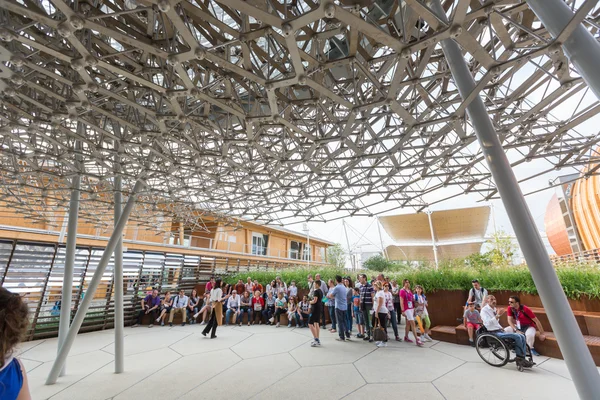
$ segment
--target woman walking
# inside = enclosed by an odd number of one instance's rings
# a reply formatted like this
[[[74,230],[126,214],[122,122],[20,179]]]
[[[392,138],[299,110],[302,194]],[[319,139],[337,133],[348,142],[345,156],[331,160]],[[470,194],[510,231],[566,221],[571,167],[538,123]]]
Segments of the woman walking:
[[[387,347],[387,321],[388,309],[385,303],[385,294],[380,281],[375,281],[373,285],[376,291],[374,302],[375,317],[377,318],[377,322],[381,328],[383,328],[385,335],[385,339],[381,341],[376,342],[377,347]]]
[[[311,314],[309,318],[309,327],[313,336],[313,340],[311,343],[311,347],[321,346],[319,336],[320,331],[319,326],[319,322],[321,318],[322,309],[323,305],[322,301],[323,297],[323,293],[320,287],[321,285],[321,281],[315,279],[314,284],[314,288],[313,297],[310,302],[312,307]]]
[[[220,278],[215,281],[214,287],[210,290],[210,302],[213,308],[213,311],[210,318],[209,322],[201,333],[204,337],[208,332],[212,330],[210,338],[212,339],[216,338],[216,331],[218,324],[217,319],[218,315],[222,315],[222,303],[220,303],[224,300],[223,293],[221,287],[221,280]]]

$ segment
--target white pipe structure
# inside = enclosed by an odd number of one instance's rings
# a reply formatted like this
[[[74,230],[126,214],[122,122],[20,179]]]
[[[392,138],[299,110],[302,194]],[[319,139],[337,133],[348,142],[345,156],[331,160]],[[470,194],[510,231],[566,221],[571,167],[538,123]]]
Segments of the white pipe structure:
[[[75,260],[77,231],[80,196],[80,185],[81,179],[80,175],[75,175],[72,180],[72,188],[69,208],[66,249],[61,300],[61,306],[59,320],[59,325],[57,346],[59,351],[65,340],[69,331],[73,286],[74,264]],[[65,365],[60,371],[60,377],[65,374]]]
[[[47,378],[46,385],[50,385],[56,383],[57,379],[80,328],[93,299],[96,291],[102,279],[102,277],[112,255],[116,248],[134,205],[138,193],[141,189],[143,185],[142,180],[138,180],[135,185],[117,223],[100,260],[96,270],[90,282],[86,293],[78,309],[68,333],[63,344],[60,346],[58,355]]]
[[[575,14],[563,0],[526,0],[529,7],[544,25],[553,38],[560,44],[569,60],[596,96],[600,100],[600,68],[600,44],[584,26],[581,22],[595,5],[596,1],[583,2],[579,11]]]
[[[485,158],[514,230],[535,284],[543,303],[573,381],[581,399],[597,399],[600,392],[600,376],[580,330],[576,329],[577,323],[546,250],[542,239],[529,210],[516,178],[500,142],[499,138],[480,96],[476,96],[467,108],[467,114],[471,122]],[[445,39],[440,43],[456,85],[464,101],[476,87],[476,84],[459,47],[452,39]],[[431,8],[440,20],[448,24],[448,19],[439,0],[431,0]],[[550,1],[543,0],[544,6],[550,8]]]
[[[437,248],[434,231],[432,221],[432,211],[428,210],[427,209],[426,213],[428,216],[430,231],[434,256],[435,265],[436,271],[439,267],[438,256]]]
[[[115,305],[114,309],[115,317],[115,341],[114,345],[115,353],[115,373],[119,374],[124,371],[124,305],[123,282],[123,236],[120,234],[114,253],[114,290]],[[114,197],[114,228],[116,229],[122,213],[122,179],[120,175],[116,175],[114,184],[115,188]]]
[[[382,249],[382,252],[385,258],[389,261],[389,257],[387,251],[388,250],[384,247],[382,238],[380,222],[378,217],[376,217],[378,230],[379,237],[380,241],[380,245]]]

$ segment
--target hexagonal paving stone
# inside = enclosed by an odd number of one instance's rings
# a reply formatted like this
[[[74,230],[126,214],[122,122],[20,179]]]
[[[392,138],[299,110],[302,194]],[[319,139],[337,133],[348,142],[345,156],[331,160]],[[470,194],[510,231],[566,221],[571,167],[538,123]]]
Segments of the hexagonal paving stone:
[[[295,335],[290,332],[290,334],[284,335],[285,334],[272,333],[252,336],[241,343],[232,347],[232,350],[241,357],[245,359],[270,355],[287,352],[290,351],[299,346],[310,341],[310,339],[299,335]]]
[[[549,358],[546,361],[540,362],[537,361],[537,356],[534,361],[538,362],[538,368],[541,368],[547,371],[552,372],[567,379],[572,380],[571,376],[569,372],[565,360]],[[600,374],[600,367],[597,368]]]
[[[124,338],[124,348],[126,356],[141,353],[151,349],[165,348],[192,334],[192,332],[186,332],[171,330],[170,329],[166,335],[164,329],[153,328],[153,331],[149,333],[141,335],[129,335]],[[114,354],[114,345],[110,345],[103,348],[103,350],[111,354]]]
[[[101,349],[114,342],[114,337],[108,335],[91,332],[77,335],[68,356],[72,356],[87,353]],[[36,361],[45,362],[52,361],[56,358],[58,345],[58,341],[57,337],[52,339],[47,339],[40,343],[40,344],[22,352],[21,356],[28,359]]]
[[[344,397],[344,400],[361,400],[380,397],[378,393],[395,394],[407,394],[405,398],[413,398],[421,400],[444,400],[444,398],[432,383],[403,383],[401,384],[368,384],[363,386],[346,397]],[[390,398],[395,398],[395,396],[390,396]]]
[[[356,366],[368,383],[376,383],[429,382],[439,377],[464,363],[464,362],[455,358],[433,350],[425,348],[419,348],[413,345],[406,344],[404,348],[380,348],[355,363]],[[402,365],[411,367],[401,368]],[[390,367],[397,365],[398,368]]]
[[[183,400],[212,399],[234,399],[238,400],[250,398],[270,386],[279,383],[283,384],[282,379],[299,368],[298,365],[289,354],[278,354],[250,360],[245,360],[236,364],[231,368],[224,371],[195,388],[178,399]],[[300,389],[303,386],[293,383],[294,388]]]
[[[319,348],[311,348],[310,341],[290,352],[290,353],[301,366],[316,366],[342,364],[352,363],[372,352],[377,349],[372,343],[364,342],[361,340],[352,340],[348,342],[340,342],[335,340],[336,336],[329,336],[329,332],[327,335],[321,337],[322,346]]]
[[[320,394],[323,396],[316,396],[324,399],[339,399],[352,392],[366,383],[364,381],[354,366],[349,364],[332,367],[327,366],[309,367],[304,367],[293,373],[293,381],[284,381],[276,383],[265,390],[256,395],[253,399],[259,400],[265,400],[269,399],[278,400],[284,399],[289,400],[301,400],[314,396],[308,393]],[[293,389],[293,384],[300,382],[304,383]],[[302,387],[308,388],[309,393],[305,390],[298,390]]]
[[[232,352],[227,349],[204,354],[197,354],[183,357],[163,367],[158,371],[144,380],[115,396],[114,400],[143,399],[174,399],[184,394],[228,368],[242,360]],[[193,371],[193,374],[181,374],[180,371]]]
[[[183,355],[189,355],[214,351],[216,350],[227,349],[241,342],[250,336],[251,334],[234,330],[229,328],[221,329],[221,326],[217,331],[217,339],[209,339],[210,334],[206,337],[202,336],[200,332],[187,336],[168,347]]]
[[[472,393],[485,393],[486,400],[503,400],[507,399],[536,400],[540,399],[549,400],[555,400],[574,399],[578,398],[573,382],[540,368],[535,367],[530,371],[519,372],[513,364],[498,368],[478,363],[467,363],[435,381],[434,384],[447,400],[460,400],[465,399],[465,391]]]
[[[57,383],[53,385],[44,385],[54,362],[47,362],[28,372],[28,376],[29,386],[33,399],[46,399],[62,391],[111,362],[115,357],[100,350],[68,357],[66,365],[66,374],[58,379]],[[77,396],[72,398],[78,398]]]
[[[144,352],[125,357],[125,373],[119,374],[114,374],[114,363],[111,362],[100,369],[57,394],[52,400],[71,400],[75,399],[96,400],[103,400],[112,397],[129,388],[133,385],[143,380],[181,357],[176,353],[170,349],[166,348]]]

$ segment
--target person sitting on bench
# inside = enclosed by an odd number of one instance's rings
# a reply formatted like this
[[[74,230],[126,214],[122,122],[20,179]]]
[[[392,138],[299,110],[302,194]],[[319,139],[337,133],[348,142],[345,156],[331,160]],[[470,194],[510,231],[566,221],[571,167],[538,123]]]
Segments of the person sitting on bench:
[[[182,313],[182,322],[181,326],[185,326],[186,322],[187,315],[186,310],[189,300],[188,296],[186,296],[184,291],[185,290],[181,289],[178,295],[174,298],[173,305],[170,312],[169,319],[169,324],[172,328],[173,324],[172,323],[176,313]]]
[[[534,365],[531,362],[525,358],[527,353],[526,348],[526,344],[524,335],[520,333],[509,333],[504,331],[498,320],[504,312],[504,308],[497,311],[496,306],[496,299],[492,294],[487,297],[487,304],[481,309],[481,315],[484,325],[488,332],[496,336],[501,339],[509,339],[514,340],[515,345],[514,348],[516,355],[516,363],[525,367],[530,367]]]
[[[155,321],[157,317],[161,303],[158,289],[154,289],[151,294],[148,294],[141,302],[142,308],[138,314],[137,320],[131,327],[136,327],[140,324],[142,319],[145,314],[150,314],[151,318],[149,328],[153,327]]]
[[[540,321],[531,310],[531,309],[526,306],[521,304],[518,296],[514,295],[509,297],[509,304],[507,311],[508,322],[509,326],[505,328],[505,332],[512,332],[516,333],[521,332],[525,334],[526,341],[530,348],[532,354],[538,357],[539,353],[534,349],[534,345],[537,329],[540,333],[539,337],[541,341],[545,340],[544,330]]]

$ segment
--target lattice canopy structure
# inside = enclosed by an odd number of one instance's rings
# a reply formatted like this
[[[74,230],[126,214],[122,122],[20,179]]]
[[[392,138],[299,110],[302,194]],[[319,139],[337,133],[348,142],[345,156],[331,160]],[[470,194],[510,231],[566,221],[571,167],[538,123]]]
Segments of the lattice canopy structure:
[[[158,209],[189,219],[195,210],[283,223],[292,220],[328,220],[350,215],[369,215],[382,211],[379,206],[423,208],[432,203],[425,196],[445,187],[449,196],[473,192],[489,200],[497,193],[464,109],[477,95],[482,97],[513,166],[536,159],[543,160],[544,169],[530,172],[526,178],[557,168],[582,167],[597,157],[590,151],[599,140],[598,130],[579,127],[599,112],[600,107],[557,44],[524,2],[516,0],[442,0],[449,22],[437,17],[425,0],[350,0],[314,2],[310,0],[0,0],[0,121],[1,171],[0,200],[36,218],[47,218],[48,208],[67,206],[72,176],[83,176],[82,191],[87,201],[101,201],[110,209],[115,175],[122,175],[126,195],[138,178],[146,184],[132,218],[145,219]],[[477,84],[465,102],[460,98],[439,43],[448,37],[459,43]],[[592,34],[598,36],[598,8],[596,2],[568,1]]]

